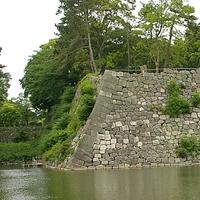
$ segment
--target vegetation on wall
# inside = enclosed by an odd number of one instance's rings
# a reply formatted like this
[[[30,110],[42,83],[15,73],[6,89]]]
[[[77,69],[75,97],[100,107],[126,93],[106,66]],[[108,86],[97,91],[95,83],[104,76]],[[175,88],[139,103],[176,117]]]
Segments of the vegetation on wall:
[[[59,116],[55,121],[52,129],[50,133],[46,135],[42,138],[40,147],[43,154],[43,158],[46,160],[61,160],[66,159],[67,155],[71,154],[73,150],[71,148],[71,142],[76,135],[78,131],[85,123],[93,108],[95,102],[96,86],[92,83],[92,79],[93,75],[88,75],[82,79],[78,85],[77,91],[76,95],[74,99],[71,103],[65,102],[65,98],[63,95],[63,100],[61,104],[57,108],[57,112],[59,112]],[[64,94],[68,94],[66,90]],[[63,105],[66,109],[63,109]]]
[[[200,93],[198,92],[196,92],[192,94],[192,97],[191,102],[193,106],[194,107],[198,107],[200,104]]]
[[[145,3],[143,3],[137,15],[135,13],[136,5],[136,1],[108,0],[101,1],[95,0],[85,0],[81,1],[73,0],[59,0],[60,4],[57,14],[61,16],[60,22],[56,25],[58,32],[56,39],[52,39],[47,43],[40,46],[39,50],[34,53],[30,58],[26,66],[24,75],[21,81],[22,86],[24,89],[25,98],[20,98],[9,101],[7,99],[7,92],[9,85],[10,75],[4,72],[5,66],[0,65],[0,126],[28,126],[32,124],[40,124],[47,128],[47,134],[42,137],[40,147],[43,155],[45,159],[64,159],[65,156],[70,153],[70,143],[75,136],[79,128],[83,126],[92,109],[94,103],[95,89],[89,77],[83,78],[87,73],[103,73],[105,69],[123,70],[126,69],[138,69],[142,65],[147,65],[147,69],[155,69],[157,72],[163,68],[200,67],[200,24],[197,23],[197,19],[194,15],[195,9],[182,0],[150,0]],[[179,85],[171,82],[168,86],[168,100],[165,109],[165,113],[173,117],[190,112],[190,104],[181,94],[181,89]],[[194,94],[191,102],[193,106],[198,106],[200,101],[199,95]],[[78,87],[80,94],[72,101],[75,91]],[[163,110],[163,108],[157,107],[152,107],[151,110]]]
[[[186,136],[182,137],[177,148],[176,147],[176,152],[177,156],[181,158],[185,158],[190,157],[188,156],[194,157],[200,154],[200,142],[199,138],[198,138],[195,136]]]
[[[169,117],[177,117],[182,114],[189,114],[191,111],[190,104],[187,99],[182,96],[181,93],[181,88],[180,84],[179,84],[174,80],[172,80],[167,83],[167,88],[168,98],[166,103],[165,112],[167,114],[171,116]]]

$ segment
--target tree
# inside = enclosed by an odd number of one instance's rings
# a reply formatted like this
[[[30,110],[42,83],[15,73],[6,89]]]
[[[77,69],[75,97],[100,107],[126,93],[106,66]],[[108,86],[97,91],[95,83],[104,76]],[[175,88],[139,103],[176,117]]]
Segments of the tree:
[[[185,37],[186,51],[187,51],[185,55],[186,55],[186,59],[188,60],[188,66],[191,67],[195,68],[200,67],[200,22],[199,24],[195,23],[190,23],[187,30],[186,31]]]
[[[127,0],[125,1],[117,0],[111,1],[107,0],[103,1],[91,0],[74,1],[70,0],[61,0],[61,5],[59,11],[60,12],[64,13],[64,17],[61,19],[61,23],[57,26],[60,33],[62,43],[60,46],[64,44],[68,44],[68,52],[70,48],[72,50],[69,52],[76,52],[80,50],[80,48],[84,49],[88,49],[87,54],[88,52],[89,64],[92,72],[100,71],[105,62],[104,55],[104,50],[106,46],[107,42],[111,42],[111,32],[116,28],[123,28],[125,23],[128,19],[132,20],[132,12],[135,7],[135,0],[131,1]],[[68,56],[65,60],[71,60]]]
[[[0,126],[2,127],[19,126],[21,122],[21,118],[22,114],[20,108],[15,104],[9,101],[5,101],[0,107]]]
[[[143,4],[143,6],[139,13],[140,18],[141,22],[141,27],[145,32],[145,37],[149,38],[150,44],[150,48],[151,56],[154,62],[156,67],[156,71],[158,71],[160,67],[160,63],[163,63],[164,67],[166,67],[169,65],[169,61],[172,41],[176,38],[181,34],[180,26],[187,26],[188,22],[196,19],[193,15],[194,11],[194,8],[190,6],[185,4],[183,0],[160,0],[158,1],[154,0],[150,0],[147,4]]]
[[[58,71],[58,66],[60,65],[59,61],[55,55],[55,48],[56,40],[50,40],[49,43],[45,44],[41,46],[39,51],[34,55],[32,55],[26,67],[24,76],[21,81],[22,86],[25,90],[25,96],[29,97],[32,104],[35,108],[42,109],[46,109],[49,111],[52,105],[54,105],[60,96],[62,94],[66,84],[68,76],[62,72]]]
[[[12,98],[11,101],[14,105],[15,104],[20,111],[21,114],[20,125],[29,126],[29,125],[38,124],[38,121],[40,117],[39,113],[33,108],[28,98],[24,96],[23,92],[22,94],[21,92],[17,98]]]
[[[11,78],[9,73],[6,73],[4,72],[4,68],[7,66],[0,64],[0,104],[4,101],[6,100],[8,94],[7,93],[8,89],[10,85],[9,84],[10,78]],[[0,46],[0,56],[1,54],[2,49]]]

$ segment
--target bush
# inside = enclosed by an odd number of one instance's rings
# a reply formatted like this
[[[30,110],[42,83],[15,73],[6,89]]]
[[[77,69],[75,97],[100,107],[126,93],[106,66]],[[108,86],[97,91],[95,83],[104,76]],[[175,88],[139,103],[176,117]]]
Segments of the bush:
[[[191,102],[194,107],[198,107],[200,104],[200,93],[198,92],[194,93],[193,93],[192,97]]]
[[[58,142],[50,149],[44,153],[42,158],[47,161],[56,161],[54,160],[63,161],[66,157],[67,155],[71,155],[73,152],[74,151],[70,148],[71,140],[67,140],[63,142]]]
[[[96,90],[95,86],[90,82],[92,81],[85,79],[87,80],[82,80],[80,84],[80,91],[81,95],[86,95],[84,94],[91,95],[93,96]]]
[[[166,102],[165,113],[169,115],[171,116],[169,117],[177,117],[181,114],[189,114],[191,111],[189,102],[183,97],[179,96],[170,96],[168,99],[167,104]]]
[[[19,126],[21,121],[22,115],[20,108],[15,104],[11,102],[4,102],[2,106],[0,108],[0,126],[6,127],[7,125],[7,127],[12,126]]]
[[[50,134],[45,135],[41,140],[41,142],[40,149],[42,153],[46,151],[47,151],[53,147],[56,143],[61,142],[67,139],[68,136],[65,130],[52,130],[50,133]]]
[[[167,114],[171,116],[169,117],[177,117],[181,114],[189,114],[191,111],[189,102],[185,98],[180,95],[181,91],[181,87],[180,86],[175,80],[172,80],[168,82],[167,85],[168,98],[166,103],[165,112]]]
[[[0,162],[8,162],[25,161],[32,160],[33,157],[37,157],[39,153],[38,152],[37,148],[32,144],[30,143],[0,143]]]
[[[181,86],[175,81],[177,80],[170,80],[167,84],[167,92],[169,96],[176,96],[180,95],[181,91]]]
[[[91,95],[85,94],[82,99],[82,101],[79,107],[78,112],[78,116],[81,122],[82,122],[86,121],[90,114],[94,106],[95,102],[94,97]]]
[[[178,157],[183,158],[187,158],[188,157],[188,153],[186,149],[181,147],[179,147],[176,149],[176,153]]]
[[[176,152],[179,157],[184,158],[188,158],[186,157],[191,156],[193,157],[199,154],[200,152],[200,144],[199,139],[196,138],[198,137],[192,136],[184,136],[181,140],[178,147],[177,146]]]
[[[69,118],[69,114],[67,113],[63,113],[61,117],[57,119],[53,127],[53,129],[61,130],[60,129],[62,130],[64,129],[68,126],[70,119]]]
[[[91,76],[87,76],[81,80],[78,86],[78,90],[80,91],[80,95],[77,95],[71,103],[70,101],[70,107],[66,110],[62,109],[58,109],[60,114],[56,116],[58,116],[51,132],[51,133],[44,137],[41,147],[43,153],[43,158],[46,160],[62,160],[68,156],[72,151],[70,147],[73,139],[76,135],[81,126],[83,126],[85,122],[90,114],[93,108],[95,101],[94,97],[95,95],[96,89],[91,80]]]

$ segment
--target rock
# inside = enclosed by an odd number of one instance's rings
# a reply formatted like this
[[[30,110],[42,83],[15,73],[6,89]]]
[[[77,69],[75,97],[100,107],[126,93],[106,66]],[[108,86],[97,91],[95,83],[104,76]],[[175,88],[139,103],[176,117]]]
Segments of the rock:
[[[119,121],[117,122],[116,123],[116,127],[122,127],[122,123]]]
[[[138,146],[137,144],[138,147],[142,147],[143,143],[142,142],[138,142]]]

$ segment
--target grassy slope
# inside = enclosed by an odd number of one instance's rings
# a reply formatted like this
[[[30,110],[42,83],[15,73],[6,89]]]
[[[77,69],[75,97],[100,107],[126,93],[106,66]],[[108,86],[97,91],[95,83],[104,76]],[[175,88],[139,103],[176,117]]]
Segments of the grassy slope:
[[[74,152],[70,147],[71,143],[73,139],[76,135],[78,131],[85,123],[93,108],[95,101],[96,88],[94,84],[93,84],[91,80],[94,75],[90,74],[81,80],[77,87],[77,91],[74,99],[71,103],[63,101],[57,108],[61,113],[59,117],[55,121],[52,129],[50,133],[43,138],[41,143],[41,147],[43,154],[43,159],[52,161],[57,160],[63,161],[68,155]],[[62,112],[60,108],[65,106],[69,108]]]

